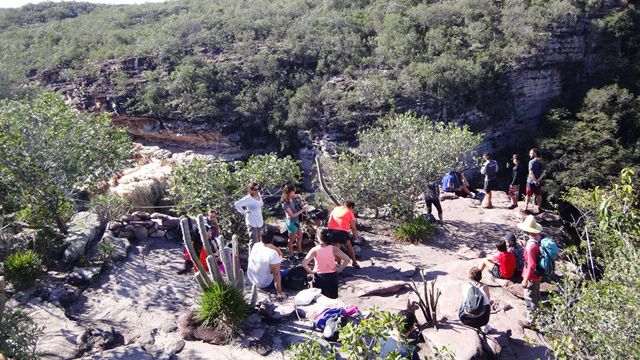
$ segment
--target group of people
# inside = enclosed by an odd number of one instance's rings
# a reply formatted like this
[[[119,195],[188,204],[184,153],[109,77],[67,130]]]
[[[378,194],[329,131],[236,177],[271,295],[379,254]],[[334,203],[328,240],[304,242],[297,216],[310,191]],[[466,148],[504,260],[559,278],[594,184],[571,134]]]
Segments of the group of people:
[[[531,199],[533,198],[536,204],[540,208],[542,201],[542,181],[545,175],[539,153],[539,149],[533,148],[529,151],[530,160],[528,164],[528,172],[526,177],[525,198],[525,206],[522,210],[527,211]],[[481,174],[484,175],[484,187],[483,189],[486,194],[486,203],[485,208],[492,208],[492,191],[496,191],[500,189],[497,177],[499,169],[497,161],[491,158],[490,154],[486,152],[483,155],[484,162],[480,170]],[[507,192],[513,202],[509,209],[517,208],[521,184],[524,176],[524,172],[518,154],[513,154],[511,159],[506,165],[507,169],[511,169],[512,173],[511,180]]]
[[[495,278],[516,280],[521,278],[520,283],[524,290],[525,306],[527,310],[527,316],[526,321],[518,321],[523,328],[534,328],[533,320],[540,300],[540,284],[542,277],[536,273],[535,269],[541,255],[542,226],[536,223],[534,215],[530,215],[521,223],[516,226],[526,234],[526,240],[518,241],[514,233],[507,233],[504,240],[499,240],[496,244],[497,253],[493,256],[481,260],[477,266],[472,267],[469,271],[468,283],[462,285],[462,302],[459,308],[459,318],[462,323],[475,328],[480,328],[485,332],[489,332],[492,328],[488,325],[490,317],[492,302],[490,296],[489,288],[481,282],[484,268],[489,269],[489,273]]]
[[[477,198],[484,201],[483,207],[488,209],[493,208],[492,191],[500,191],[500,184],[498,180],[499,164],[486,151],[483,155],[484,162],[479,171],[484,177],[484,183],[483,190],[486,200],[471,192],[469,184],[463,172],[453,171],[446,174],[440,182],[436,181],[427,184],[424,194],[424,198],[428,214],[432,215],[432,207],[436,208],[439,220],[443,221],[443,213],[440,201],[440,185],[443,192],[454,193],[464,197]],[[546,174],[543,168],[538,149],[532,148],[529,152],[530,160],[528,164],[525,186],[525,203],[523,211],[527,211],[532,198],[540,210],[541,209],[542,199],[542,181]],[[509,209],[517,208],[520,195],[521,185],[525,177],[525,169],[522,165],[518,154],[513,154],[511,159],[506,164],[506,168],[511,170],[511,179],[507,191],[512,203]]]
[[[331,298],[338,298],[338,273],[351,263],[353,267],[359,268],[351,239],[351,233],[356,240],[359,236],[354,211],[355,203],[349,199],[342,205],[336,206],[329,215],[327,226],[316,230],[318,245],[314,247],[305,255],[302,250],[302,228],[301,217],[309,209],[307,205],[302,205],[294,185],[288,184],[283,187],[280,203],[285,213],[285,223],[288,234],[288,259],[295,264],[299,258],[303,259],[300,265],[307,273],[313,275],[313,285],[321,289],[322,294]],[[248,235],[250,239],[247,277],[251,283],[264,290],[276,292],[277,298],[281,299],[286,297],[283,287],[283,280],[291,269],[282,269],[280,265],[285,255],[273,243],[273,237],[263,235],[263,227],[262,208],[264,204],[258,184],[251,182],[247,188],[248,194],[235,203],[236,210],[244,215]],[[341,250],[341,246],[345,247],[347,255]],[[313,269],[308,265],[314,260]]]

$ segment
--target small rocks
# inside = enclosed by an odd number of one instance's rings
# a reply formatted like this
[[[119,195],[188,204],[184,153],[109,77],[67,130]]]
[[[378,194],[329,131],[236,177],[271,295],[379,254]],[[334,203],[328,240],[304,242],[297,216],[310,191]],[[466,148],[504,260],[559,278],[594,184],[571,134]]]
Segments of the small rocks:
[[[109,350],[124,344],[124,336],[112,327],[97,327],[88,329],[79,337],[80,348],[92,353],[91,349],[98,350]]]
[[[114,230],[114,235],[118,237],[141,241],[150,237],[155,239],[160,238],[177,239],[176,233],[180,232],[179,225],[179,219],[168,215],[157,213],[150,214],[146,212],[136,211],[130,215],[122,216],[121,222],[110,225]]]
[[[67,280],[70,284],[78,286],[82,286],[87,285],[91,283],[97,279],[102,269],[102,266],[92,266],[88,267],[78,267],[74,268],[73,272],[68,276]]]

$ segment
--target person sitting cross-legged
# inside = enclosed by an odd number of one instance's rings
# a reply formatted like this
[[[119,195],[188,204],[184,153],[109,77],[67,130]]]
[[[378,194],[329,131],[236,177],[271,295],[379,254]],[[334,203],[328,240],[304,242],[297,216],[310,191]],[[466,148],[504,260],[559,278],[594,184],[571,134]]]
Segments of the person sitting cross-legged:
[[[504,279],[510,279],[514,274],[516,267],[516,258],[514,254],[508,251],[506,241],[502,239],[496,242],[497,254],[490,258],[488,257],[481,260],[478,267],[481,272],[486,267],[490,268],[490,272],[495,278]]]

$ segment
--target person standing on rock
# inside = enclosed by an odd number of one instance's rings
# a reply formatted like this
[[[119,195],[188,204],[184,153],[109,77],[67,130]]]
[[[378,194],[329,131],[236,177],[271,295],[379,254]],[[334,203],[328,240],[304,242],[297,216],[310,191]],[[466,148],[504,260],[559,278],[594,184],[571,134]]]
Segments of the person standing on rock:
[[[524,257],[525,265],[522,274],[523,279],[521,284],[524,290],[525,305],[527,310],[527,317],[526,322],[518,321],[523,328],[534,328],[533,320],[540,300],[540,287],[541,277],[534,272],[540,256],[540,246],[542,226],[537,223],[533,215],[529,215],[523,222],[517,224],[518,228],[525,232],[528,237],[524,252]]]
[[[253,245],[260,242],[262,237],[263,218],[262,213],[262,208],[264,204],[260,192],[260,187],[256,182],[252,182],[247,185],[248,194],[241,199],[235,202],[235,207],[237,211],[245,216],[245,222],[249,238],[249,252]]]
[[[302,232],[300,219],[300,215],[306,211],[307,207],[306,205],[301,207],[296,198],[297,197],[295,185],[288,184],[284,186],[281,198],[281,205],[285,213],[285,222],[288,233],[288,248],[291,261],[296,263],[297,259],[294,254],[293,249],[294,243],[296,243],[298,254],[300,257],[302,254]]]
[[[507,169],[511,168],[512,172],[512,179],[509,185],[508,194],[512,200],[512,204],[508,209],[515,209],[518,205],[518,201],[520,192],[520,188],[522,181],[524,177],[524,170],[517,154],[513,154],[511,159],[506,165]]]
[[[529,153],[530,159],[528,166],[528,175],[526,185],[526,194],[524,211],[528,210],[529,201],[532,196],[535,197],[535,202],[539,209],[541,208],[542,200],[542,180],[545,174],[542,163],[539,157],[539,152],[537,148],[532,148]]]
[[[330,240],[335,246],[339,247],[344,244],[353,263],[354,268],[359,269],[360,267],[356,259],[354,250],[349,236],[349,232],[351,229],[354,239],[358,239],[359,235],[356,224],[356,218],[353,212],[355,206],[355,202],[351,200],[345,200],[343,205],[335,207],[330,214],[328,223],[328,227],[330,231]]]
[[[427,213],[430,214],[432,213],[432,205],[437,209],[439,221],[443,221],[443,213],[439,197],[440,192],[439,185],[438,181],[427,184],[426,189],[424,196],[425,200],[425,204],[427,208]]]
[[[325,228],[321,228],[318,232],[318,239],[320,244],[311,249],[303,261],[301,265],[308,273],[314,275],[313,286],[321,289],[322,294],[332,299],[338,299],[338,274],[348,265],[350,261],[349,257],[338,248],[332,245],[329,241],[329,230]],[[313,271],[308,265],[311,260],[314,260],[314,266]],[[340,265],[336,266],[336,258],[341,259]]]
[[[498,190],[497,176],[498,170],[498,163],[492,159],[489,153],[485,152],[482,157],[485,161],[480,170],[481,174],[485,175],[484,186],[484,191],[486,195],[487,200],[485,208],[489,209],[493,208],[492,201],[492,190]]]

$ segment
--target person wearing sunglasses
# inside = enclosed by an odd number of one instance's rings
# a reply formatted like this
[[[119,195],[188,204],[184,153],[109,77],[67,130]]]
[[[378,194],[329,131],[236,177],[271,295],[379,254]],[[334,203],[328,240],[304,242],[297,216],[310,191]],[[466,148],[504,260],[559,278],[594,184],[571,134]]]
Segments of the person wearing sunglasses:
[[[248,194],[241,199],[235,202],[235,207],[237,211],[245,216],[245,223],[247,227],[247,231],[249,236],[249,251],[253,245],[261,241],[263,223],[262,208],[264,204],[260,192],[260,188],[258,184],[254,182],[252,182],[247,185]]]

